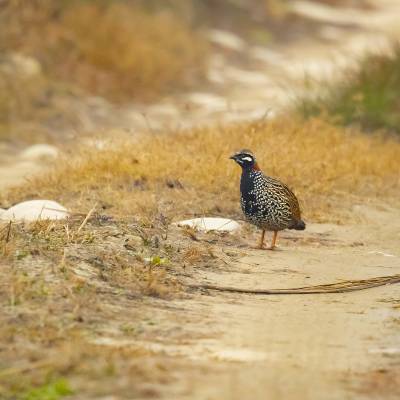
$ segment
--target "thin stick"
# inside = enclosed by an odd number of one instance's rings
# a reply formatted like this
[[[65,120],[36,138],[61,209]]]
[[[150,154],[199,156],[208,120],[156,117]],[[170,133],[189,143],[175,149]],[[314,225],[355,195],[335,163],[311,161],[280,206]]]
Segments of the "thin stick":
[[[400,275],[394,275],[390,276],[386,276],[356,281],[346,281],[338,283],[329,284],[285,289],[246,289],[231,287],[223,287],[215,285],[202,284],[194,285],[188,285],[188,287],[195,289],[205,289],[226,292],[250,294],[269,295],[296,294],[313,294],[336,293],[341,293],[357,291],[392,284],[400,283]]]
[[[83,221],[79,227],[77,231],[77,234],[81,233],[80,232],[86,224],[93,213],[95,211],[97,204],[95,204],[91,210],[88,213]]]

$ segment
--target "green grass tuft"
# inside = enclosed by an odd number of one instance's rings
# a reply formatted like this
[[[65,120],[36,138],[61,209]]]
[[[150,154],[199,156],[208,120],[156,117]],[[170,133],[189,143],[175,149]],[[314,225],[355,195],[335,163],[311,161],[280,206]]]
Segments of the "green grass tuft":
[[[400,134],[400,44],[396,44],[391,54],[387,55],[369,55],[360,61],[358,68],[347,73],[339,83],[329,84],[324,94],[312,99],[300,99],[298,109],[306,118],[326,113],[339,123],[345,125],[356,124],[366,131],[381,129]]]
[[[65,396],[72,394],[73,392],[69,384],[65,379],[59,379],[51,383],[46,384],[40,387],[32,389],[27,392],[23,395],[22,394],[21,400],[58,400]]]

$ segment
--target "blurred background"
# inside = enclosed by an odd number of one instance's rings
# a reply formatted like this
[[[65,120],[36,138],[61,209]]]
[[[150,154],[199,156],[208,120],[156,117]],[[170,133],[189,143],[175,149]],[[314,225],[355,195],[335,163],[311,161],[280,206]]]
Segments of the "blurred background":
[[[356,58],[372,43],[378,43],[377,50],[383,49],[382,39],[394,26],[393,1],[345,0],[319,0],[307,1],[285,0],[1,0],[0,5],[0,139],[34,142],[63,140],[104,127],[121,127],[129,130],[142,129],[150,123],[154,129],[174,119],[174,129],[181,122],[198,123],[215,114],[219,117],[230,119],[263,115],[267,110],[274,110],[295,93],[301,83],[319,80],[324,73],[329,79],[336,68],[350,63],[349,56]],[[143,114],[148,116],[149,121],[144,121]],[[195,114],[188,117],[188,110]]]
[[[96,136],[109,138],[123,132],[130,134],[171,131],[212,123],[220,123],[269,117],[290,108],[306,118],[324,113],[345,124],[359,124],[367,130],[382,129],[398,132],[400,124],[398,92],[400,88],[400,60],[395,42],[400,34],[397,21],[400,14],[400,2],[388,0],[88,0],[0,0],[0,176],[13,182],[33,168],[32,164],[14,163],[16,154],[29,145],[40,143],[57,146]],[[47,149],[47,154],[55,153],[55,149]]]

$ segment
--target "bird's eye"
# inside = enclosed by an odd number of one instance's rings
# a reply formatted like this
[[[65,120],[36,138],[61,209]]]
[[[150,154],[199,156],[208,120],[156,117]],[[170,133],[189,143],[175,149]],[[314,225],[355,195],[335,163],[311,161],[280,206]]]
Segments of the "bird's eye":
[[[250,157],[242,157],[242,160],[251,162],[252,160],[252,158]]]

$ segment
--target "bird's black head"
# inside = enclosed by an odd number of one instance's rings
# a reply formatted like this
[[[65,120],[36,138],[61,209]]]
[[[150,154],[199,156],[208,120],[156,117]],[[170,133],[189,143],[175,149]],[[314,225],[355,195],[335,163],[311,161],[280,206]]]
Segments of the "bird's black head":
[[[250,169],[259,170],[254,154],[249,150],[247,149],[243,149],[231,155],[230,159],[232,159],[244,169]]]

